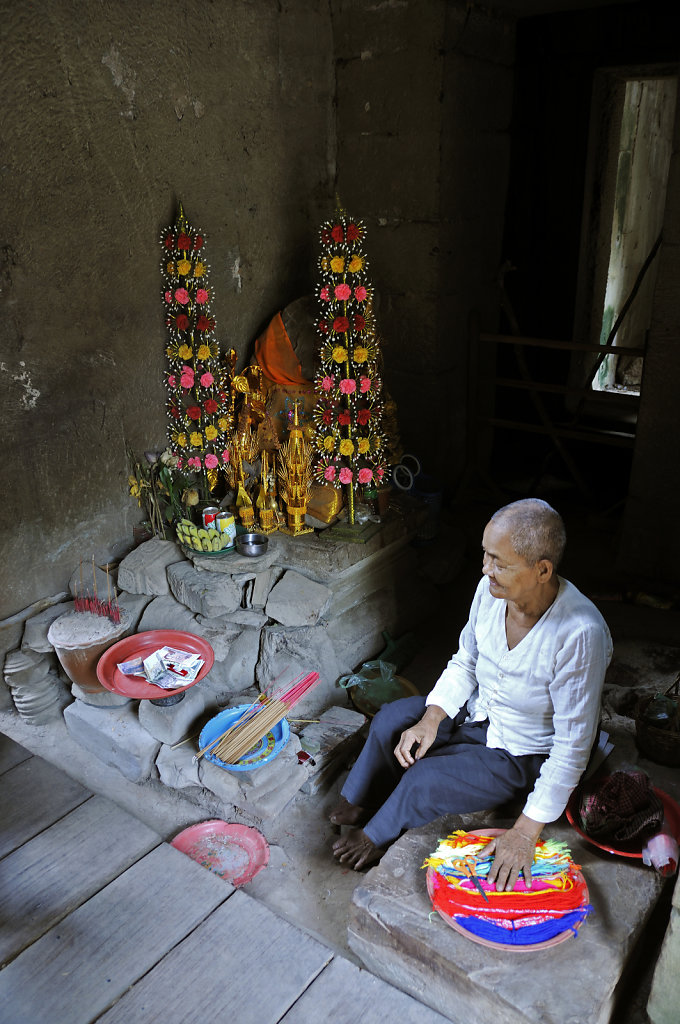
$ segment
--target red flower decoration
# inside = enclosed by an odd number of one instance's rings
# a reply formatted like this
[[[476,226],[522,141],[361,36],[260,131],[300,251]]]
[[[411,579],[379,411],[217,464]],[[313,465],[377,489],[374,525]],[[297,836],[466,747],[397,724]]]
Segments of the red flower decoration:
[[[183,314],[179,314],[176,318],[176,328],[181,331],[187,330],[189,325],[189,319],[187,315]]]
[[[352,222],[347,227],[347,241],[353,241],[357,240],[360,236],[360,231],[356,224]]]
[[[363,408],[365,409],[360,409],[357,413],[357,421],[359,425],[365,425],[369,422],[371,414],[369,409]]]
[[[191,240],[189,236],[184,233],[179,235],[177,241],[176,246],[178,250],[187,250],[191,248]]]
[[[213,329],[215,322],[213,318],[206,317],[204,314],[198,317],[196,325],[196,330],[203,332],[208,331]]]
[[[329,409],[325,409],[322,415],[322,422],[326,425],[331,425],[332,421],[332,411]]]
[[[219,407],[217,402],[211,398],[206,400],[203,406],[204,409],[207,414],[211,415],[217,412]]]
[[[173,418],[178,419],[179,417],[179,413],[178,409],[174,406],[170,406],[169,410],[170,414]]]
[[[196,421],[200,419],[201,415],[201,411],[200,407],[196,406],[191,406],[186,409],[186,413],[189,418]]]
[[[326,245],[330,242],[331,238],[330,233],[327,228],[323,228],[321,232],[320,236],[322,244]]]
[[[341,411],[338,415],[338,424],[342,426],[349,426],[351,421],[351,417],[349,411]]]
[[[336,333],[344,333],[348,331],[349,327],[349,322],[347,317],[342,316],[336,317],[333,323],[333,331]]]
[[[322,333],[328,333],[328,325],[326,321],[322,319],[318,323],[318,330]]]
[[[201,235],[197,235],[194,240],[193,247],[195,251],[200,249],[204,245],[204,240]]]
[[[166,249],[171,249],[173,246],[174,238],[172,232],[165,237],[164,241],[164,245]]]
[[[364,330],[366,326],[366,321],[362,314],[356,314],[354,317],[354,324],[355,330],[360,331]]]
[[[344,240],[344,233],[343,229],[341,225],[335,225],[331,232],[331,236],[333,240],[337,243],[342,243]]]

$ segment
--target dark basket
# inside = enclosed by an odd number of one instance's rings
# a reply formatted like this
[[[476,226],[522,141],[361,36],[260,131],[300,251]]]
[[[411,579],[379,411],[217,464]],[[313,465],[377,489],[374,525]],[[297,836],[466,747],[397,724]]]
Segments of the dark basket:
[[[650,696],[639,705],[636,717],[636,744],[640,752],[647,758],[657,763],[673,767],[680,767],[680,731],[659,728],[644,721],[644,714],[655,696]],[[674,702],[680,713],[680,674],[664,693],[665,697],[669,698]]]

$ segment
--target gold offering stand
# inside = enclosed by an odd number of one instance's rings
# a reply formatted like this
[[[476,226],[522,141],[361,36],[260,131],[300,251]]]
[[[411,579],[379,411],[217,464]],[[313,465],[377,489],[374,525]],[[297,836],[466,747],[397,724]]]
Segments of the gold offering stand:
[[[287,524],[279,527],[282,532],[294,536],[298,536],[314,532],[313,527],[305,525],[305,517],[312,483],[311,450],[304,437],[303,431],[299,424],[298,411],[298,401],[294,405],[294,417],[288,440],[282,447],[279,453],[280,464],[278,471],[281,497],[286,506]]]

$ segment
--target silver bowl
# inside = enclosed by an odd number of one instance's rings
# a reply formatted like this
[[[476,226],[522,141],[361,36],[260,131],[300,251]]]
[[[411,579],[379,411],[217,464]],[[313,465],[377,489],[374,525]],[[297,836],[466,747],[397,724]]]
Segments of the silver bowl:
[[[235,546],[239,554],[247,556],[259,556],[264,554],[267,550],[269,537],[267,535],[259,533],[244,533],[236,536],[235,541]]]

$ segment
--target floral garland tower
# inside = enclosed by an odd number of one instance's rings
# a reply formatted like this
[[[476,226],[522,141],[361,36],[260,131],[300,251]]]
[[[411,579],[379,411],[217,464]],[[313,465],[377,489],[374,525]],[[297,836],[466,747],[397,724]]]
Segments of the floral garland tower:
[[[318,292],[321,311],[316,327],[321,338],[319,353],[321,364],[315,378],[315,390],[319,395],[313,416],[315,433],[312,442],[316,454],[314,473],[317,480],[346,488],[349,524],[355,522],[355,494],[360,487],[380,484],[386,476],[386,438],[382,430],[382,383],[377,370],[380,351],[372,311],[372,289],[366,274],[368,264],[361,248],[365,235],[364,222],[351,220],[343,210],[338,209],[335,219],[324,223],[320,231],[322,250],[319,260],[321,279]]]
[[[201,474],[206,483],[204,498],[216,485],[218,469],[230,461],[225,437],[231,425],[228,396],[224,389],[219,361],[219,346],[214,337],[215,320],[210,311],[212,293],[208,280],[209,268],[203,256],[204,236],[189,225],[180,202],[176,223],[162,232],[161,241],[163,252],[161,267],[164,280],[163,296],[169,340],[166,351],[170,366],[166,376],[169,445],[178,460],[176,468]]]

